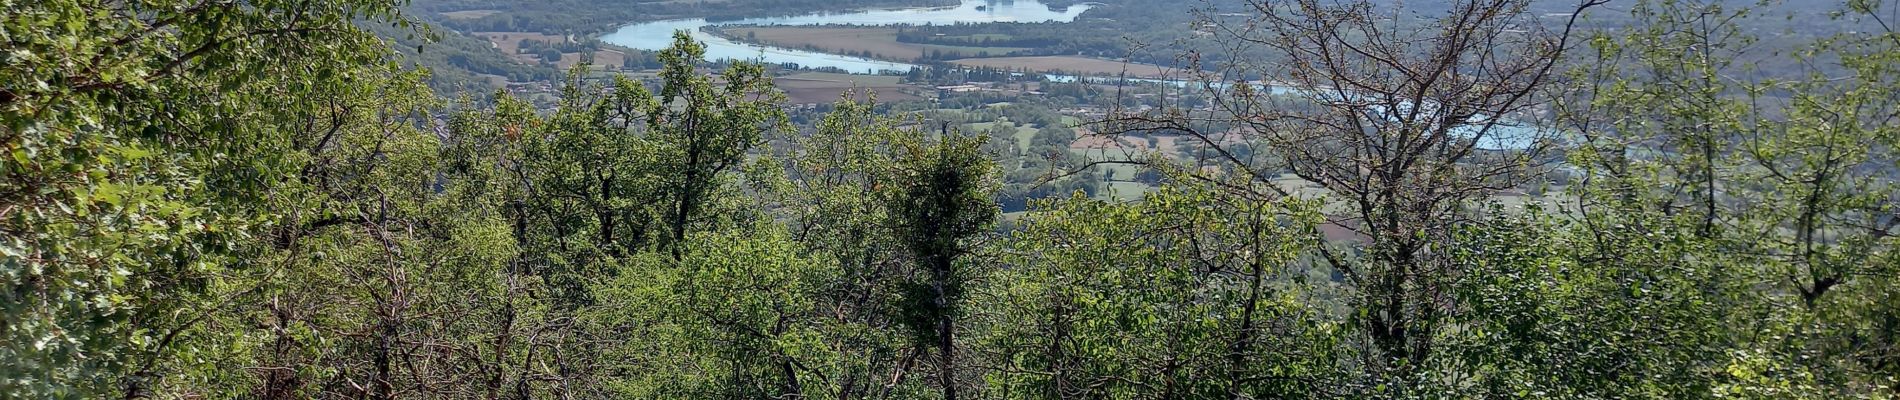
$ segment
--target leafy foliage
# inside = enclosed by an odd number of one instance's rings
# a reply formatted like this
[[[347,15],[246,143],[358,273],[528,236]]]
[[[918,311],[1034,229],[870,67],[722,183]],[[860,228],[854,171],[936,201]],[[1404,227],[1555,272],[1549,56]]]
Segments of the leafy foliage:
[[[1624,30],[1587,32],[1586,46],[1518,28],[1535,8],[1516,1],[1453,1],[1424,23],[1399,25],[1439,41],[1393,36],[1376,17],[1398,5],[1300,3],[1255,9],[1268,47],[1314,63],[1277,64],[1304,92],[1236,84],[1207,91],[1193,109],[1164,108],[1095,126],[1177,135],[1204,156],[1189,164],[1162,157],[1129,160],[1156,189],[1136,201],[1096,201],[1085,184],[1006,173],[1032,167],[1092,179],[1085,160],[1026,151],[1061,151],[1078,134],[1028,110],[996,110],[1040,129],[1021,138],[1013,123],[968,135],[880,113],[850,93],[808,128],[794,125],[765,68],[739,62],[710,71],[701,45],[677,33],[655,84],[570,71],[551,110],[500,92],[491,102],[447,104],[360,24],[409,25],[394,3],[348,0],[225,2],[0,1],[0,140],[0,398],[1119,398],[1893,398],[1900,385],[1900,305],[1893,205],[1900,36],[1886,25],[1894,4],[1854,1],[1835,16],[1848,25],[1884,27],[1820,39],[1789,53],[1812,68],[1800,79],[1735,79],[1755,39],[1740,24],[1756,12],[1721,2],[1639,2]],[[1530,148],[1479,147],[1486,128],[1540,115],[1559,128]],[[1572,177],[1554,200],[1506,207],[1498,194],[1557,169]],[[1002,215],[1035,191],[1071,193]],[[1063,89],[1087,97],[1087,83]]]

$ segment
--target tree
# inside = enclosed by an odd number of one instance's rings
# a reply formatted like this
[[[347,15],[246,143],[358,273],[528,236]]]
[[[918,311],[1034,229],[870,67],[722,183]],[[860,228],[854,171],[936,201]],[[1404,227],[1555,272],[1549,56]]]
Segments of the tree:
[[[724,213],[747,218],[693,233],[680,261],[673,261],[662,251],[639,254],[617,277],[596,291],[602,302],[593,315],[616,329],[640,333],[617,344],[608,357],[625,357],[640,370],[616,378],[617,395],[639,397],[909,398],[927,394],[916,370],[930,343],[915,343],[895,318],[908,276],[907,253],[895,232],[893,197],[904,187],[897,159],[922,139],[917,131],[899,128],[899,121],[873,113],[874,104],[854,102],[848,94],[806,135],[772,151],[785,157],[783,163],[764,155],[745,166],[745,188],[757,197],[726,195],[716,199]]]
[[[663,66],[660,74],[664,83],[659,100],[647,112],[650,129],[647,136],[657,144],[669,196],[666,215],[670,236],[669,247],[684,241],[691,224],[705,203],[719,176],[741,162],[744,156],[766,133],[781,129],[787,120],[778,105],[783,102],[783,94],[771,88],[771,79],[760,65],[749,63],[732,63],[719,77],[720,86],[716,86],[710,77],[695,72],[694,64],[704,59],[704,48],[683,31],[674,33],[674,45],[658,54]],[[688,106],[677,109],[667,107],[677,101]]]
[[[311,0],[252,4],[175,1],[125,2],[78,0],[10,2],[0,22],[7,60],[0,71],[0,146],[7,155],[0,163],[1,242],[0,309],[5,309],[0,334],[0,392],[26,397],[81,398],[147,396],[186,366],[172,361],[216,358],[215,332],[203,329],[209,315],[240,300],[258,276],[242,256],[280,215],[260,205],[278,183],[295,176],[300,155],[282,132],[306,129],[298,115],[332,106],[305,96],[360,73],[383,74],[384,44],[351,26],[353,22],[406,24],[393,2]]]
[[[1842,23],[1870,29],[1827,36],[1788,51],[1802,66],[1798,74],[1775,79],[1748,79],[1752,68],[1732,61],[1750,57],[1758,40],[1745,26],[1764,17],[1755,8],[1694,1],[1639,2],[1633,9],[1634,29],[1593,39],[1591,59],[1576,74],[1575,98],[1560,103],[1561,122],[1582,137],[1570,160],[1585,171],[1576,188],[1584,221],[1600,232],[1631,230],[1659,235],[1687,229],[1711,248],[1682,256],[1686,259],[1724,259],[1742,267],[1729,284],[1773,289],[1746,298],[1728,310],[1749,323],[1727,327],[1725,363],[1710,379],[1727,392],[1748,395],[1789,392],[1838,397],[1866,396],[1891,387],[1893,363],[1867,361],[1894,356],[1894,335],[1871,332],[1892,319],[1893,219],[1891,174],[1897,101],[1893,94],[1896,34],[1880,14],[1894,9],[1890,2],[1852,2],[1837,14]]]
[[[902,191],[893,198],[898,234],[923,276],[914,277],[904,290],[904,317],[920,344],[929,343],[935,347],[938,358],[936,374],[943,399],[958,399],[958,386],[955,333],[969,268],[959,265],[973,250],[969,240],[986,229],[996,218],[996,206],[990,199],[993,164],[979,149],[985,141],[979,137],[951,136],[947,132],[931,144],[914,144],[907,147],[898,160]]]
[[[259,372],[255,376],[196,376],[165,392],[266,398],[351,397],[382,399],[488,392],[526,390],[525,368],[513,368],[518,349],[548,344],[539,340],[558,336],[526,334],[548,326],[520,314],[539,307],[536,300],[518,298],[529,289],[516,268],[520,247],[511,235],[500,196],[469,193],[473,178],[438,186],[427,177],[473,175],[446,166],[467,165],[469,160],[443,160],[475,153],[449,150],[421,123],[434,103],[418,75],[402,75],[383,84],[339,85],[348,106],[313,114],[335,128],[291,135],[310,158],[294,181],[281,185],[269,208],[285,211],[285,223],[272,232],[270,246],[250,258],[266,275],[257,289],[207,324],[233,331],[233,361]],[[473,136],[479,133],[464,129],[457,132]],[[460,351],[427,351],[446,347]]]
[[[922,131],[904,127],[906,121],[878,114],[875,93],[865,94],[871,101],[856,102],[857,93],[847,92],[805,137],[788,149],[784,181],[760,191],[779,201],[789,220],[786,225],[813,256],[829,260],[817,297],[822,309],[835,310],[815,319],[830,327],[820,337],[833,358],[806,361],[802,364],[815,367],[827,390],[806,393],[807,397],[854,398],[911,398],[925,395],[926,388],[916,370],[928,344],[910,340],[899,320],[904,285],[918,267],[906,264],[907,250],[898,233],[893,198],[907,185],[898,161],[908,149],[925,140]]]
[[[1403,6],[1355,2],[1248,2],[1249,20],[1236,22],[1209,17],[1204,23],[1223,28],[1215,39],[1237,49],[1260,49],[1272,53],[1273,59],[1219,63],[1223,76],[1272,75],[1284,86],[1226,85],[1204,72],[1204,90],[1219,94],[1213,113],[1198,115],[1180,109],[1112,120],[1108,132],[1182,132],[1213,150],[1207,160],[1254,182],[1271,182],[1279,169],[1316,184],[1350,211],[1334,215],[1329,223],[1352,230],[1368,239],[1348,250],[1323,245],[1316,250],[1329,267],[1343,272],[1359,311],[1352,321],[1372,347],[1364,372],[1399,392],[1417,386],[1433,356],[1445,317],[1456,309],[1446,296],[1463,273],[1441,250],[1458,246],[1450,230],[1473,217],[1466,207],[1490,194],[1520,184],[1549,142],[1539,132],[1514,129],[1504,120],[1533,109],[1569,45],[1571,20],[1550,29],[1527,10],[1529,2],[1513,0],[1452,2],[1439,16],[1407,22]],[[1242,159],[1229,135],[1238,135],[1274,156]],[[1269,198],[1288,195],[1275,185],[1239,186],[1244,195]],[[1592,0],[1576,5],[1578,14],[1602,2]],[[1218,126],[1236,127],[1223,133],[1206,130]]]
[[[1304,305],[1303,299],[1329,299],[1332,295],[1323,286],[1290,285],[1310,272],[1297,267],[1299,258],[1308,251],[1320,217],[1311,203],[1294,200],[1251,202],[1231,197],[1217,184],[1169,183],[1130,203],[1111,203],[1078,196],[1047,202],[1029,215],[1003,247],[1003,267],[980,288],[981,297],[998,299],[974,323],[991,384],[983,389],[985,398],[1325,398],[1346,395],[1353,386],[1344,380],[1323,309]]]
[[[231,3],[53,1],[7,4],[0,23],[0,303],[0,398],[794,398],[798,399],[1115,398],[1892,398],[1900,383],[1900,276],[1895,149],[1900,141],[1900,46],[1890,1],[1851,1],[1833,15],[1842,32],[1792,31],[1771,37],[1797,74],[1753,76],[1758,9],[1725,2],[1651,0],[1573,49],[1579,17],[1516,0],[1466,0],[1426,6],[1385,2],[1249,2],[1250,15],[1205,13],[1200,28],[1232,53],[1183,95],[1209,103],[1155,101],[1167,108],[1092,123],[1092,132],[1183,140],[1193,156],[1084,160],[1067,150],[1076,135],[1033,101],[958,117],[1008,120],[972,137],[930,129],[847,94],[808,129],[795,130],[771,77],[756,63],[703,63],[704,48],[683,31],[660,53],[658,84],[571,70],[551,106],[501,94],[449,104],[429,91],[430,72],[406,68],[376,35],[412,35],[393,4],[347,0]],[[1136,164],[1120,176],[1154,185],[1138,200],[1094,200],[1094,165]],[[1562,195],[1526,196],[1557,172],[1568,179]],[[1090,97],[1088,84],[1049,84],[1050,91]],[[1024,142],[1016,125],[1042,127]]]

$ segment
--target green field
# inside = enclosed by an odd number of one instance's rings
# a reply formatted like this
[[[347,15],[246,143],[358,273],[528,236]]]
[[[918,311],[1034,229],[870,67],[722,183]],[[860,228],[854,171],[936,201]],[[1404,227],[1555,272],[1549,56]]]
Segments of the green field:
[[[1134,182],[1115,181],[1106,183],[1103,190],[1096,198],[1107,200],[1127,201],[1138,200],[1146,195],[1147,192],[1154,188],[1144,183]]]
[[[1013,137],[1017,142],[1019,150],[1026,151],[1028,150],[1035,135],[1040,129],[1026,126],[1018,126]]]
[[[1016,142],[1019,151],[1026,151],[1028,150],[1035,135],[1040,129],[1032,125],[1017,125],[1014,132],[1011,136]],[[979,122],[964,125],[965,132],[986,132],[994,126],[998,122]]]
[[[1142,167],[1136,165],[1124,164],[1102,164],[1094,167],[1102,172],[1107,179],[1114,181],[1130,181],[1142,171]],[[1101,161],[1091,157],[1090,161]]]

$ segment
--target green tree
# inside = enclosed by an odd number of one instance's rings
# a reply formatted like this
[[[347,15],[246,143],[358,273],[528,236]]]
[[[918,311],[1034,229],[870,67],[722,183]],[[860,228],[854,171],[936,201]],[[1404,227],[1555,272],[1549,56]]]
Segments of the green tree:
[[[1585,169],[1583,183],[1574,187],[1586,223],[1601,233],[1628,230],[1669,238],[1685,228],[1705,244],[1702,251],[1682,254],[1683,260],[1726,260],[1740,270],[1708,284],[1756,288],[1715,310],[1743,322],[1715,330],[1726,336],[1708,357],[1722,364],[1703,366],[1700,379],[1721,395],[1767,397],[1865,397],[1892,390],[1893,363],[1867,361],[1893,357],[1894,334],[1874,333],[1893,321],[1893,239],[1891,174],[1897,100],[1893,93],[1896,35],[1880,14],[1894,9],[1889,2],[1852,2],[1836,13],[1841,22],[1873,29],[1835,35],[1797,46],[1787,53],[1806,66],[1796,75],[1772,79],[1742,79],[1754,72],[1732,60],[1748,58],[1759,43],[1746,24],[1770,18],[1754,8],[1698,1],[1639,2],[1633,10],[1633,29],[1592,40],[1593,58],[1574,75],[1581,99],[1559,103],[1564,122],[1582,137],[1570,160]]]
[[[948,135],[947,131],[932,144],[910,144],[898,157],[900,192],[891,200],[899,239],[908,250],[919,271],[903,289],[903,317],[919,344],[929,344],[937,351],[937,383],[944,399],[956,399],[960,383],[957,373],[955,332],[965,293],[965,283],[972,277],[967,256],[974,252],[971,239],[987,230],[998,214],[996,204],[991,200],[993,163],[981,150],[985,138]]]
[[[1242,201],[1214,184],[1167,184],[1132,203],[1112,203],[1079,196],[1047,202],[1027,218],[1005,246],[1002,269],[981,288],[982,297],[995,299],[975,325],[985,364],[990,366],[984,398],[1326,398],[1346,394],[1339,354],[1332,346],[1340,328],[1324,307],[1307,307],[1309,300],[1334,300],[1325,285],[1299,285],[1309,272],[1299,266],[1321,217],[1311,203],[1296,201]]]
[[[0,392],[23,397],[80,398],[147,396],[183,367],[174,361],[216,359],[226,349],[201,336],[209,314],[240,300],[260,273],[242,255],[281,214],[262,206],[277,184],[297,175],[300,155],[287,133],[311,129],[300,116],[337,105],[322,102],[336,97],[311,95],[359,74],[387,74],[384,43],[354,28],[353,22],[402,24],[395,2],[322,0],[245,3],[162,1],[127,2],[76,0],[7,2],[0,23],[5,61],[0,71],[0,172],[1,234],[0,320]]]
[[[812,397],[849,398],[907,398],[926,395],[914,365],[926,347],[915,344],[898,323],[901,288],[910,272],[901,261],[908,255],[894,231],[892,198],[903,185],[897,160],[909,146],[924,140],[918,130],[901,127],[906,121],[877,114],[875,98],[867,102],[854,101],[855,93],[847,93],[809,134],[789,149],[785,182],[766,192],[781,200],[788,225],[810,252],[835,262],[819,294],[822,307],[838,311],[821,319],[827,326],[823,341],[838,357],[813,364],[830,366],[818,374],[830,388],[822,393],[806,393]]]
[[[665,217],[670,236],[667,246],[681,244],[722,174],[737,166],[748,152],[767,133],[784,129],[787,120],[782,109],[783,95],[771,86],[771,79],[760,64],[734,63],[719,75],[718,84],[710,77],[695,71],[694,65],[704,59],[704,48],[684,32],[676,32],[674,44],[659,54],[663,66],[660,73],[663,81],[660,98],[646,113],[650,126],[646,136],[657,145],[664,182],[668,195]],[[672,108],[676,101],[686,106]]]
[[[1426,385],[1442,339],[1456,328],[1446,320],[1462,306],[1449,296],[1467,267],[1444,256],[1459,245],[1452,230],[1478,219],[1472,206],[1496,191],[1520,185],[1552,144],[1548,133],[1509,130],[1500,116],[1520,115],[1534,109],[1568,51],[1577,16],[1546,23],[1521,0],[1456,1],[1433,8],[1430,15],[1399,23],[1387,15],[1409,7],[1362,1],[1336,2],[1301,0],[1283,4],[1250,0],[1246,20],[1206,18],[1202,23],[1229,28],[1213,40],[1237,46],[1235,52],[1266,52],[1262,62],[1221,64],[1223,76],[1270,76],[1285,87],[1237,86],[1220,92],[1219,108],[1199,116],[1192,110],[1168,109],[1109,121],[1107,133],[1182,133],[1190,141],[1207,147],[1207,161],[1221,167],[1218,173],[1193,174],[1186,178],[1212,182],[1220,174],[1244,176],[1249,183],[1275,181],[1280,170],[1318,186],[1338,211],[1329,214],[1330,224],[1360,239],[1314,246],[1314,259],[1341,274],[1356,310],[1347,317],[1368,355],[1360,366],[1366,380],[1358,395],[1404,397]],[[1268,199],[1296,195],[1278,185],[1239,185],[1249,197]],[[1591,0],[1569,5],[1580,14],[1604,2]]]

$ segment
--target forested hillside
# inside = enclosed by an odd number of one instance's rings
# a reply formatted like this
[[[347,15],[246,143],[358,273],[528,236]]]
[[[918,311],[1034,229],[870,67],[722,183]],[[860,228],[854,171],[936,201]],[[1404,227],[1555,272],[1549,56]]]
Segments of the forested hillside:
[[[1900,187],[1900,1],[1810,2],[1797,25],[1771,4],[1684,0],[1454,0],[1419,6],[1388,1],[1248,0],[1237,9],[1186,15],[1206,43],[1174,50],[1193,81],[1153,83],[1137,108],[1120,87],[1073,81],[1036,96],[1099,97],[1112,111],[1069,125],[1025,105],[978,133],[848,93],[827,107],[791,105],[766,65],[704,61],[704,46],[679,32],[646,80],[577,66],[560,75],[549,108],[501,91],[437,84],[417,53],[394,50],[392,35],[426,35],[411,5],[392,0],[0,0],[0,328],[0,399],[125,399],[1900,399]],[[1062,144],[1165,136],[1192,158],[1131,151],[1116,157],[1077,157]],[[622,18],[544,21],[546,13],[486,14],[459,23],[543,24],[584,32]],[[1128,170],[1155,187],[1136,199],[1092,196],[1096,178]],[[457,0],[422,5],[469,11],[502,3]],[[668,1],[635,5],[696,12],[705,1]],[[1530,188],[1552,194],[1547,201],[1502,201]],[[1854,29],[1764,30],[1752,22]],[[786,0],[761,10],[780,12],[816,3]],[[1025,24],[1021,40],[1056,38]]]

